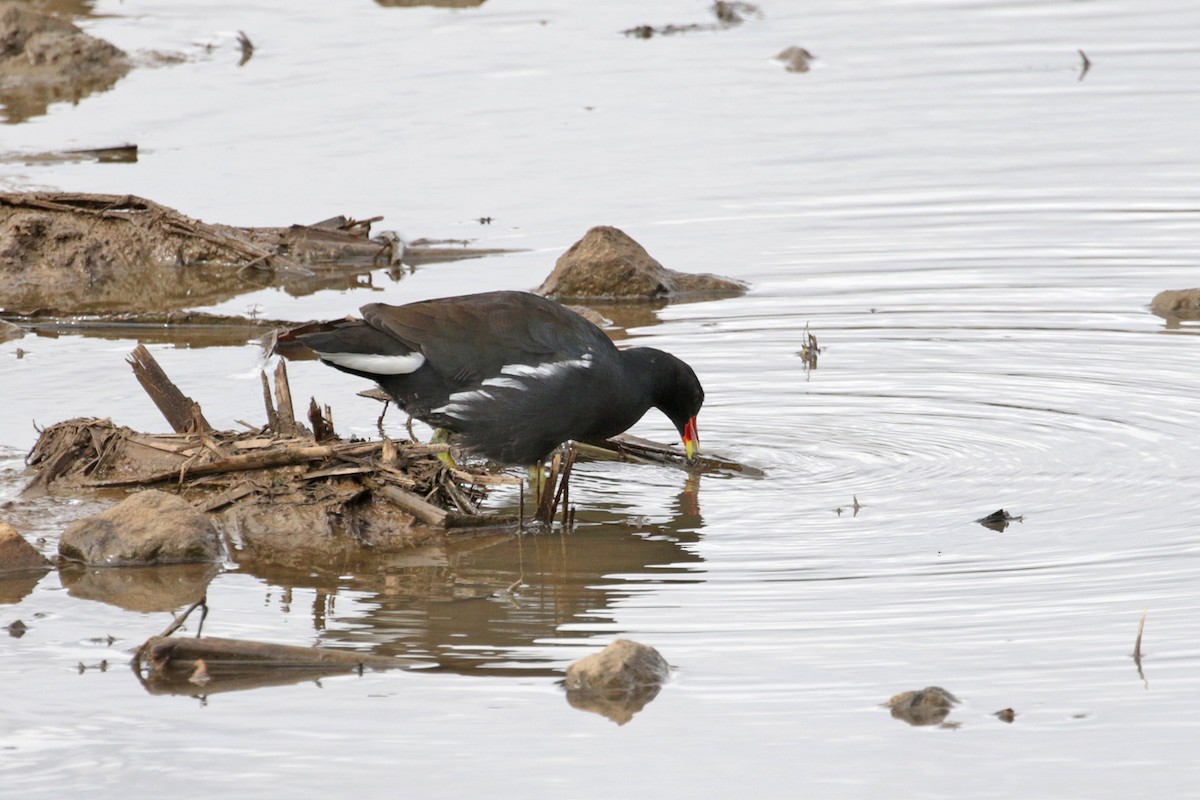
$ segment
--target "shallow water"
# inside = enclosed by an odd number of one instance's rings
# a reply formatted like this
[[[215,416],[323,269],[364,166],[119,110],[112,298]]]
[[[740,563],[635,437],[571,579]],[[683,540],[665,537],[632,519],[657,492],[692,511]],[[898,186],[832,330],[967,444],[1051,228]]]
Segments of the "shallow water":
[[[0,710],[0,775],[12,796],[43,797],[90,789],[102,796],[253,796],[404,793],[413,796],[727,796],[753,787],[761,796],[1046,797],[1200,796],[1200,549],[1194,523],[1200,503],[1200,326],[1167,324],[1146,309],[1155,292],[1199,285],[1199,9],[1188,2],[818,2],[764,5],[762,18],[725,30],[639,40],[620,35],[634,25],[709,22],[703,2],[554,4],[491,1],[473,9],[308,3],[160,4],[99,1],[87,29],[129,50],[183,51],[186,64],[135,70],[112,90],[2,129],[3,150],[20,154],[137,142],[137,164],[0,162],[0,187],[138,193],[207,221],[262,226],[380,214],[407,236],[461,238],[523,252],[421,268],[397,281],[376,274],[373,289],[298,296],[263,289],[203,310],[301,320],[347,314],[361,304],[539,284],[559,254],[593,224],[619,225],[670,268],[723,273],[754,285],[744,298],[668,306],[629,337],[688,359],[708,389],[700,430],[705,449],[762,468],[765,479],[702,476],[697,489],[676,469],[587,463],[572,482],[582,524],[575,533],[414,554],[364,572],[231,568],[209,583],[208,634],[356,648],[416,658],[433,669],[320,680],[196,698],[150,695],[126,667],[130,652],[171,617],[95,601],[55,572],[0,609],[0,626],[21,618],[30,631],[0,642],[7,701]],[[0,466],[17,467],[39,424],[92,414],[151,431],[163,425],[122,361],[136,340],[59,335],[0,343]],[[660,695],[624,727],[569,706],[556,682],[566,664],[620,635],[656,646],[677,669]],[[194,346],[182,341],[152,345],[162,365],[220,427],[259,417],[257,346]],[[340,432],[373,435],[377,407],[353,395],[364,385],[310,362],[292,366],[293,394],[332,404]],[[892,695],[934,683],[961,698],[944,727],[912,728],[880,707]],[[89,504],[46,500],[2,513],[52,552],[59,529]],[[796,43],[818,55],[811,73],[787,73],[771,56]],[[999,533],[973,522],[1000,507],[1024,518]],[[823,348],[814,371],[798,357],[807,327]],[[666,442],[670,424],[651,415],[634,432]],[[1145,609],[1144,677],[1129,657]],[[239,69],[235,30],[256,42],[255,57]],[[20,481],[3,473],[0,502],[13,496]]]

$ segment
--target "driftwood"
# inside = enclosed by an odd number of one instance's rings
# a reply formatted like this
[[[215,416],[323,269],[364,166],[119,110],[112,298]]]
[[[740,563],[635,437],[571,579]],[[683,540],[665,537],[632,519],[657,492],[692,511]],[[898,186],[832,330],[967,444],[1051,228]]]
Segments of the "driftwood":
[[[170,380],[147,349],[140,343],[134,350],[128,360],[138,381],[175,432],[180,433],[211,431],[211,427],[200,411],[197,403],[182,393]]]
[[[193,638],[169,637],[153,637],[144,644],[140,651],[143,665],[158,671],[171,669],[194,670],[196,660],[203,659],[208,666],[235,665],[241,667],[332,667],[349,670],[366,668],[377,669],[406,667],[412,664],[395,658],[355,652],[213,637]]]
[[[203,698],[214,694],[315,681],[330,675],[368,670],[401,669],[419,666],[417,661],[350,651],[211,637],[189,639],[160,637],[148,639],[133,660],[132,666],[144,688],[152,694],[190,695]]]

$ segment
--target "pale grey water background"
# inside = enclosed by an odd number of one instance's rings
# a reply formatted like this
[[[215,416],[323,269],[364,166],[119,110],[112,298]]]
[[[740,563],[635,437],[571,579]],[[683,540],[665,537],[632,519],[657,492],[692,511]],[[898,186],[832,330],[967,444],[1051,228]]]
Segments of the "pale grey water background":
[[[536,286],[562,251],[594,224],[619,225],[670,268],[725,273],[754,285],[747,297],[669,307],[635,337],[691,361],[709,390],[700,425],[704,448],[765,469],[764,480],[705,478],[691,508],[682,473],[650,467],[586,465],[572,488],[587,524],[575,532],[389,570],[398,587],[377,576],[221,575],[209,586],[209,634],[361,647],[436,660],[453,671],[373,674],[194,699],[148,695],[124,665],[130,650],[170,620],[71,597],[53,572],[17,604],[0,607],[0,625],[21,618],[32,628],[22,639],[0,638],[0,780],[11,797],[291,796],[532,797],[1200,797],[1200,442],[1200,326],[1170,327],[1146,310],[1156,291],[1200,285],[1200,6],[1189,2],[772,2],[740,28],[639,41],[619,34],[633,25],[710,21],[704,2],[488,3],[471,10],[293,2],[157,4],[100,2],[86,28],[125,48],[188,52],[187,64],[135,70],[111,91],[0,130],[6,153],[139,143],[137,165],[0,165],[0,187],[138,193],[210,222],[267,225],[379,214],[408,236],[459,237],[524,253],[422,268],[398,283],[377,274],[374,290],[296,298],[268,289],[215,309],[297,319],[340,316],[369,301],[401,302],[463,291]],[[122,361],[135,342],[66,336],[0,343],[0,445],[14,467],[42,424],[92,413],[150,431],[163,426]],[[679,669],[656,700],[624,727],[568,706],[552,674],[619,634],[656,646]],[[154,349],[164,367],[220,426],[259,416],[257,346]],[[372,433],[376,407],[353,396],[363,385],[312,363],[292,367],[293,392],[333,404],[341,432]],[[933,683],[960,696],[950,729],[908,727],[879,706],[893,694]],[[76,507],[62,505],[18,519],[27,535],[54,537]],[[819,56],[810,74],[788,74],[770,56],[795,43]],[[971,522],[1001,506],[1026,518],[1000,534]],[[826,349],[809,375],[797,355],[806,323]],[[1143,682],[1129,656],[1142,610],[1148,609]],[[241,69],[232,36],[240,28],[259,48]],[[463,600],[511,585],[522,569],[528,586],[512,596]],[[649,417],[635,432],[668,440],[668,423]],[[408,578],[441,586],[433,600],[405,588]],[[1010,726],[991,715],[1008,706],[1019,715]],[[1094,64],[1081,81],[1079,47]]]

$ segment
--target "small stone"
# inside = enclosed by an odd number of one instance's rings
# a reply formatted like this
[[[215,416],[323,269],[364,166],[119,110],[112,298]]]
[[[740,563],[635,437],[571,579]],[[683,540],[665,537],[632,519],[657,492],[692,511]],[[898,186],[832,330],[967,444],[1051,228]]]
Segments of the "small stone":
[[[59,551],[64,558],[94,566],[117,566],[209,562],[219,561],[221,554],[220,535],[208,517],[177,496],[156,490],[146,490],[134,495],[102,513],[75,523],[65,531],[60,542]]]
[[[805,72],[809,71],[811,61],[815,59],[815,56],[805,48],[796,46],[791,46],[780,52],[775,58],[783,62],[786,70],[793,72]]]
[[[921,690],[902,692],[889,699],[884,705],[890,708],[893,718],[901,719],[915,726],[938,724],[942,722],[949,713],[953,705],[960,702],[955,696],[941,687],[931,686]]]
[[[28,631],[28,626],[20,620],[16,620],[8,625],[6,629],[11,638],[20,638]]]

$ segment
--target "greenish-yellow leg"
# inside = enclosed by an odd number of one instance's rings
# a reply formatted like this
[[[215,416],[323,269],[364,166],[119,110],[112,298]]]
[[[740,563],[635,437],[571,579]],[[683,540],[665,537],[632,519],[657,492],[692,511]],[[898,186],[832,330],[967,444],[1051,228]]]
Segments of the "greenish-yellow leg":
[[[451,432],[443,428],[436,428],[431,439],[431,444],[449,444],[451,437]],[[458,466],[451,453],[447,450],[436,454],[438,458],[448,467],[457,470]]]
[[[539,462],[527,468],[528,480],[529,489],[534,499],[535,506],[540,503],[542,495],[546,488],[546,478],[544,464]]]

